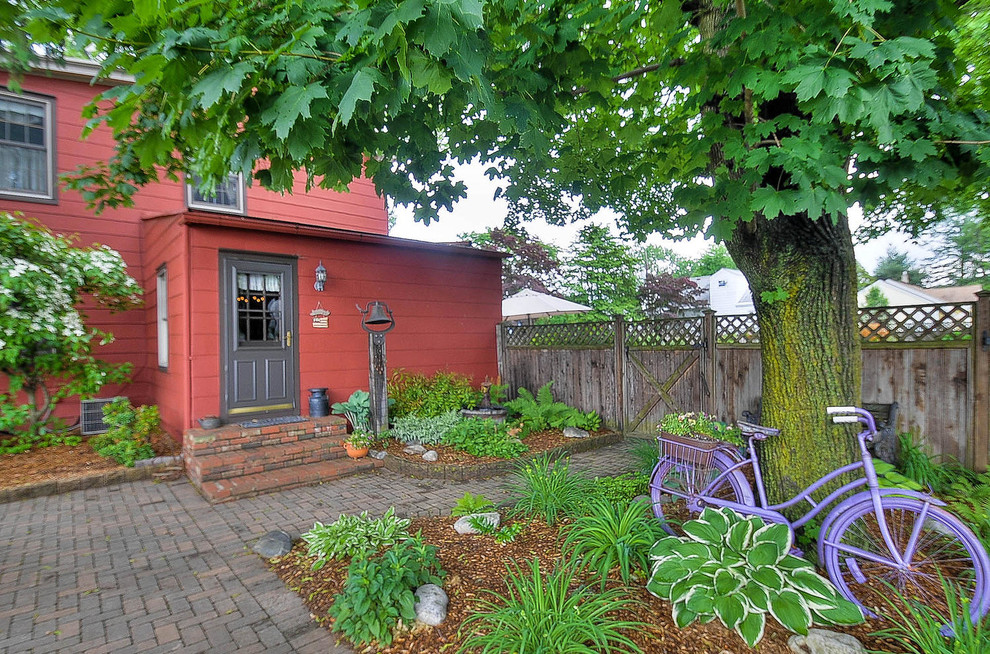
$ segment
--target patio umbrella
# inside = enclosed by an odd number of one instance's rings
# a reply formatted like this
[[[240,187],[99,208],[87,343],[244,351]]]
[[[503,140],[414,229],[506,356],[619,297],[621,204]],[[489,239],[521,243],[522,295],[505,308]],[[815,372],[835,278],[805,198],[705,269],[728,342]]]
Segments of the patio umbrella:
[[[524,320],[562,314],[569,314],[590,311],[590,307],[547,294],[525,289],[503,300],[502,307],[503,321],[518,320]]]

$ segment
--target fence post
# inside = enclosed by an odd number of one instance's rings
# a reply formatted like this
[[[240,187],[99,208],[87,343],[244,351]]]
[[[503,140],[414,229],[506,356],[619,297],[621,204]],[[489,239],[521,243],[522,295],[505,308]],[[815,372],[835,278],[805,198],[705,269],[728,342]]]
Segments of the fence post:
[[[704,411],[715,416],[717,405],[717,398],[716,394],[717,386],[716,346],[717,340],[715,311],[711,309],[706,309],[703,314],[702,371],[707,384],[707,397],[704,402],[705,406]]]
[[[497,383],[504,384],[510,383],[505,379],[506,375],[505,336],[504,323],[497,323],[495,328],[496,334],[497,373],[499,378]]]
[[[616,427],[619,432],[624,434],[625,401],[624,392],[625,344],[625,329],[623,315],[616,315],[614,319],[614,351],[615,387]]]
[[[978,300],[975,307],[973,343],[972,347],[973,357],[973,401],[972,438],[967,449],[967,462],[974,470],[982,472],[987,470],[988,460],[988,447],[990,447],[990,340],[990,291],[983,290],[977,293]]]

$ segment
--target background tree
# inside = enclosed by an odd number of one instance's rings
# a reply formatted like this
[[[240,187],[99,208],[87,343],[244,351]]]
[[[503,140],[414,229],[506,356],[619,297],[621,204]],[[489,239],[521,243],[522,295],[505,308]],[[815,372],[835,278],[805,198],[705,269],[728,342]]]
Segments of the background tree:
[[[641,309],[647,317],[656,319],[677,317],[683,310],[698,309],[702,307],[703,303],[699,298],[700,290],[696,283],[685,277],[676,277],[670,273],[662,272],[655,274],[649,274],[639,288],[637,294]]]
[[[919,266],[907,253],[901,252],[891,245],[883,256],[879,259],[873,273],[873,278],[892,280],[900,282],[906,272],[908,277],[908,283],[919,285],[924,282],[926,274]]]
[[[695,277],[711,275],[724,268],[737,269],[736,265],[729,254],[724,244],[715,244],[710,246],[696,259],[685,258],[677,261],[672,272],[676,277]]]
[[[866,307],[882,307],[889,306],[889,300],[879,288],[874,287],[868,291],[864,299]]]
[[[947,0],[783,0],[771,4],[706,0],[675,2],[564,0],[479,3],[475,0],[386,0],[331,4],[234,0],[219,10],[209,3],[57,0],[36,5],[33,1],[8,5],[0,34],[20,63],[32,55],[25,44],[63,43],[69,35],[112,69],[122,66],[136,81],[107,92],[103,118],[119,138],[118,156],[76,180],[95,203],[110,204],[158,174],[192,171],[211,185],[233,168],[276,190],[291,187],[293,170],[305,170],[312,183],[337,188],[367,171],[380,191],[417,207],[416,215],[427,222],[465,192],[448,161],[480,159],[505,181],[502,193],[514,214],[560,222],[611,207],[630,233],[692,235],[701,231],[723,242],[753,291],[761,337],[764,419],[786,435],[766,442],[766,474],[775,498],[856,455],[851,437],[837,448],[834,430],[826,430],[825,405],[859,402],[861,371],[856,300],[856,268],[846,209],[859,202],[876,232],[900,223],[921,232],[951,200],[990,197],[990,131],[982,87],[985,58],[967,62],[956,53],[978,38],[969,8]]]
[[[502,267],[502,293],[504,298],[526,289],[553,294],[562,286],[561,265],[556,247],[544,242],[527,232],[522,226],[500,228],[493,228],[486,231],[463,234],[460,238],[478,246],[491,248],[513,255],[503,260]]]
[[[856,267],[857,275],[857,285],[860,290],[872,283],[876,280],[868,270],[857,261]]]
[[[592,311],[580,315],[580,320],[609,320],[616,315],[621,315],[629,319],[635,319],[642,316],[637,294],[638,284],[636,273],[638,262],[630,245],[611,233],[607,227],[591,224],[582,228],[565,261],[567,296],[573,301],[592,307]]]
[[[934,229],[932,249],[939,254],[926,260],[926,273],[936,284],[945,285],[990,284],[990,226],[973,213],[951,215]]]
[[[0,395],[0,432],[13,432],[16,436],[5,446],[20,449],[53,443],[52,414],[58,402],[73,395],[91,397],[107,383],[124,381],[131,365],[114,365],[94,357],[95,346],[112,341],[112,334],[85,327],[85,317],[77,306],[85,298],[92,298],[99,305],[117,311],[137,305],[141,289],[126,272],[126,266],[118,253],[108,248],[75,248],[69,239],[55,234],[33,222],[0,211],[0,371],[8,378],[8,390]]]

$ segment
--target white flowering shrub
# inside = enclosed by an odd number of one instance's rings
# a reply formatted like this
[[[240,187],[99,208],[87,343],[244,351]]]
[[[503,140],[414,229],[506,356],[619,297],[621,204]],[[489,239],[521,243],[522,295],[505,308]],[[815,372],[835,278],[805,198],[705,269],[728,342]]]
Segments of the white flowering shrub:
[[[6,376],[6,386],[0,381],[0,432],[13,435],[0,442],[0,451],[16,451],[53,443],[52,414],[57,403],[69,396],[93,396],[106,384],[125,381],[130,368],[129,364],[113,365],[94,357],[94,346],[112,341],[112,335],[87,326],[79,307],[83,299],[112,310],[123,310],[140,304],[141,287],[126,273],[126,265],[120,255],[108,247],[74,248],[70,239],[53,233],[35,221],[0,211],[0,372]]]

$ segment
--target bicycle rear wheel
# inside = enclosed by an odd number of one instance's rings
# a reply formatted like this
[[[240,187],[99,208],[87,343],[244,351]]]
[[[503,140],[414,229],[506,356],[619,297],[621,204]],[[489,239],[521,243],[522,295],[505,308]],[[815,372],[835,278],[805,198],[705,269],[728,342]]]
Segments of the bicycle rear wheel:
[[[894,600],[889,586],[896,588],[905,598],[919,600],[933,609],[948,622],[949,616],[940,576],[958,587],[962,597],[969,600],[971,617],[975,622],[990,609],[990,561],[980,542],[970,529],[951,513],[917,498],[889,496],[882,498],[884,514],[895,546],[904,557],[914,536],[915,546],[906,569],[898,569],[880,532],[879,523],[871,498],[867,496],[844,511],[820,541],[820,555],[829,577],[843,595],[874,615],[890,613],[889,600]]]
[[[703,508],[698,495],[723,472],[727,470],[736,463],[729,455],[716,450],[710,467],[700,468],[689,463],[662,457],[654,470],[650,482],[650,493],[654,515],[659,519],[664,530],[673,535],[681,536],[680,524],[697,516]],[[741,471],[736,470],[725,478],[706,495],[750,506],[756,505],[749,482]],[[686,499],[674,493],[686,494]]]

